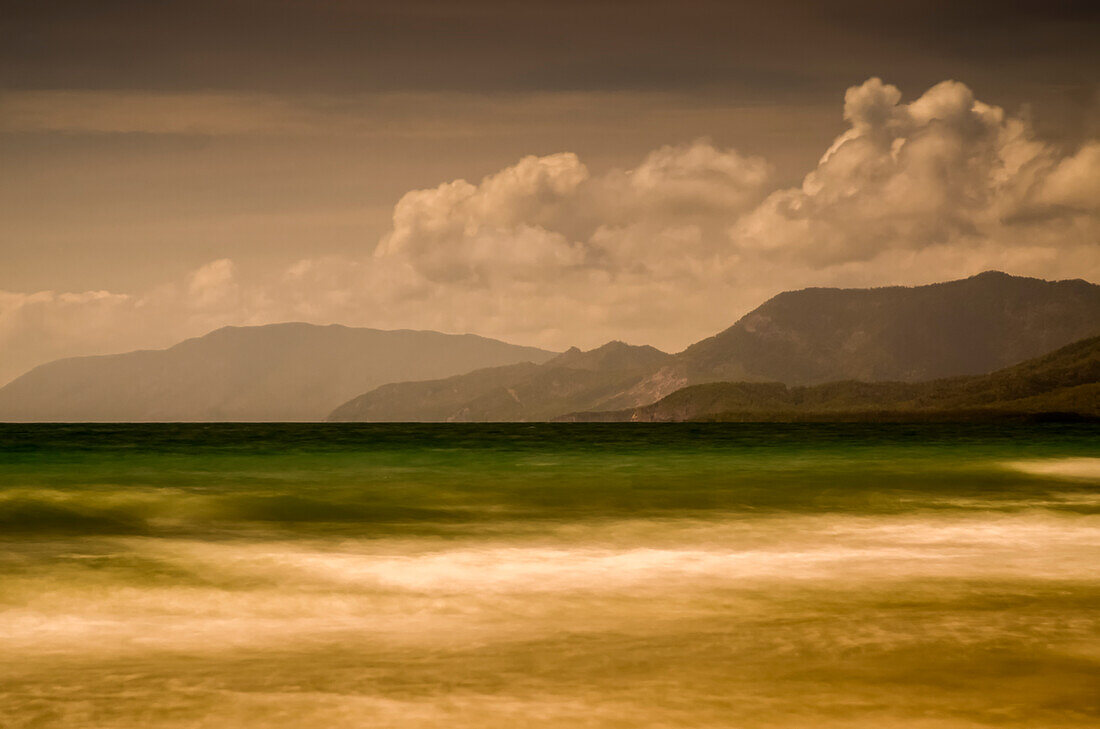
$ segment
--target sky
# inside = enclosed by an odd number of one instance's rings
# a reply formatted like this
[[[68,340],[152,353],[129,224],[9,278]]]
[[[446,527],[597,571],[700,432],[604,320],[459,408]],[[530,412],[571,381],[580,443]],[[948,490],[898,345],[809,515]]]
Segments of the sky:
[[[590,348],[613,338],[675,351],[722,329],[780,290],[812,286],[912,285],[963,277],[993,268],[1020,275],[1100,280],[1100,5],[1094,2],[719,2],[326,0],[38,1],[6,3],[0,28],[0,384],[51,358],[161,347],[221,326],[293,321],[475,333],[553,349]]]

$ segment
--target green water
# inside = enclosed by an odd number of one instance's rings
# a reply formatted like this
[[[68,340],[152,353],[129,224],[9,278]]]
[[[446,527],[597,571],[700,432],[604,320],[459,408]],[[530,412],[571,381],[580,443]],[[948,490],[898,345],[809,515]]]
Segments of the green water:
[[[1100,426],[1088,425],[304,425],[0,425],[0,727],[921,727],[1083,727],[1100,725]]]

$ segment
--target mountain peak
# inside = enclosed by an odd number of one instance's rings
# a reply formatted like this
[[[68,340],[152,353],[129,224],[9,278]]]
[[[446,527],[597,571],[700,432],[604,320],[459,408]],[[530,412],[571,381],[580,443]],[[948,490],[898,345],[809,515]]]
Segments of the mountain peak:
[[[627,370],[651,367],[671,358],[670,355],[648,345],[630,345],[618,340],[613,340],[591,350],[583,351],[574,347],[550,361],[550,365],[572,369],[598,371]]]
[[[998,270],[991,269],[979,273],[969,277],[971,280],[982,279],[999,279],[1003,280],[1008,279],[1022,279],[1027,277],[1014,276]]]
[[[915,381],[988,372],[1028,359],[1100,332],[1100,285],[1019,277],[992,269],[968,278],[921,286],[856,289],[823,288],[789,291],[773,297],[720,334],[689,347],[681,356],[688,361],[693,378],[716,380],[777,380],[790,384],[814,384],[842,379]]]

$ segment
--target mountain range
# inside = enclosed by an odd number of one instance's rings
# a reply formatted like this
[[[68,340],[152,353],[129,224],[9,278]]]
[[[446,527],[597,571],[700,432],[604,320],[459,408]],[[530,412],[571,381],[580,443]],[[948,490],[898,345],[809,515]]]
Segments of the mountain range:
[[[529,363],[486,369],[435,381],[399,383],[384,385],[336,408],[328,417],[330,421],[388,422],[477,421],[484,422],[548,420],[567,412],[601,406],[608,408],[625,407],[638,399],[630,393],[673,357],[650,346],[633,346],[620,342],[612,342],[584,353],[576,347],[540,365]]]
[[[572,350],[543,364],[474,372],[440,381],[391,383],[340,406],[328,418],[337,421],[488,421],[543,420],[578,411],[615,411],[647,405],[687,386],[714,382],[780,382],[797,387],[840,380],[913,382],[990,372],[1047,353],[1058,347],[1100,333],[1100,287],[1082,280],[1051,281],[987,272],[970,278],[925,286],[864,289],[807,289],[779,294],[737,321],[733,326],[674,355],[614,342],[589,352]]]
[[[394,380],[437,378],[484,367],[525,361],[544,362],[555,353],[472,335],[452,335],[426,331],[394,331],[294,323],[249,327],[226,327],[162,350],[147,350],[115,355],[69,358],[44,364],[0,388],[0,421],[97,421],[142,422],[169,421],[317,421],[341,403],[358,394]]]
[[[790,387],[781,383],[720,382],[686,387],[650,405],[614,412],[583,412],[562,416],[559,420],[571,422],[668,422],[697,420],[749,421],[772,420],[870,420],[959,419],[1069,415],[1100,419],[1100,337],[1093,337],[1061,348],[1048,354],[990,374],[948,378],[919,383],[842,381],[813,386]]]
[[[908,402],[883,393],[905,391],[903,385],[990,373],[1045,354],[1070,343],[1100,334],[1100,286],[1081,280],[1047,281],[991,271],[961,280],[923,286],[858,289],[813,288],[779,294],[735,322],[732,326],[675,354],[616,341],[588,351],[573,348],[560,354],[476,336],[417,331],[390,331],[293,323],[254,327],[227,327],[165,349],[60,360],[39,366],[0,389],[0,421],[319,421],[521,421],[548,420],[585,412],[650,417],[641,410],[686,387],[734,381],[754,398],[773,397],[770,407],[792,407],[790,398],[826,397],[804,388],[839,381],[845,406],[860,407],[885,396],[891,407]],[[861,383],[891,383],[873,388],[872,400],[858,400]],[[715,390],[733,410],[744,406],[726,390]]]

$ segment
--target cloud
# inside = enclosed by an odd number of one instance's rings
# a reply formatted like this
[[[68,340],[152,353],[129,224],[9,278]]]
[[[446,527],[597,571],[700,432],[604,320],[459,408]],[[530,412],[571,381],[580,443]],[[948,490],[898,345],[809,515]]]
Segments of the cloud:
[[[436,189],[412,191],[399,200],[393,215],[393,230],[380,243],[375,254],[377,258],[402,257],[430,281],[488,286],[500,280],[527,280],[544,277],[547,272],[584,264],[585,248],[555,229],[576,217],[580,189],[589,178],[588,169],[571,153],[540,157],[526,157],[517,164],[487,178],[475,186],[463,180],[442,184]]]
[[[112,334],[127,326],[126,313],[134,311],[133,297],[104,291],[92,291],[77,293],[63,293],[43,291],[28,294],[0,291],[0,370],[0,382],[5,382],[33,366],[50,359],[77,354],[108,352],[118,341],[112,341]]]
[[[1040,199],[1047,204],[1064,207],[1074,212],[1094,214],[1100,212],[1100,142],[1092,142],[1083,146],[1077,154],[1060,161],[1045,180],[1040,192]]]
[[[315,127],[320,115],[305,104],[288,102],[271,95],[256,94],[143,92],[131,91],[25,90],[0,93],[0,132],[65,132],[187,134],[304,133]]]
[[[230,259],[219,259],[206,264],[189,275],[187,288],[188,302],[193,308],[207,309],[236,303],[238,289],[235,279],[235,265]]]
[[[683,254],[722,244],[720,232],[764,196],[771,168],[764,160],[717,148],[707,140],[698,140],[690,144],[664,147],[649,154],[638,167],[594,177],[576,155],[568,153],[526,158],[474,185],[462,179],[406,194],[395,207],[392,230],[376,248],[376,258],[402,258],[430,280],[446,284],[559,280],[570,273],[603,272],[612,276],[633,272],[657,273]]]
[[[106,291],[65,292],[43,291],[28,293],[0,291],[0,383],[4,383],[41,363],[63,357],[105,354],[142,348],[166,347],[188,337],[200,335],[220,326],[234,324],[267,323],[266,314],[290,313],[289,309],[272,307],[270,287],[264,285],[243,291],[235,281],[233,262],[223,259],[210,262],[194,271],[181,282],[154,287],[138,294],[113,293]]]
[[[339,137],[381,138],[414,142],[519,137],[529,140],[538,135],[561,138],[563,130],[576,135],[595,135],[604,140],[609,124],[621,128],[625,136],[642,133],[650,137],[669,127],[681,128],[687,119],[693,127],[703,128],[729,122],[729,110],[736,109],[738,122],[751,132],[769,125],[761,119],[780,109],[797,124],[808,115],[815,120],[820,108],[774,104],[719,102],[670,91],[537,91],[490,95],[481,92],[429,91],[313,92],[279,93],[255,91],[195,91],[40,89],[0,89],[0,134],[40,133],[232,136],[312,139]]]
[[[799,188],[776,191],[730,231],[731,244],[740,250],[757,250],[824,269],[854,261],[869,261],[893,249],[919,251],[944,245],[978,247],[989,240],[1006,247],[1031,244],[1056,232],[1061,247],[1090,245],[1089,237],[1071,229],[1067,216],[1048,209],[1053,198],[1068,196],[1060,184],[1044,197],[1043,186],[1066,177],[1073,196],[1080,190],[1079,182],[1097,162],[1087,158],[1074,167],[1073,159],[1059,160],[1055,150],[1034,138],[1024,121],[1006,116],[1002,109],[978,102],[966,85],[950,81],[936,85],[910,104],[900,104],[901,91],[874,78],[846,94],[845,115],[851,126],[834,143]]]
[[[404,194],[393,210],[391,230],[360,257],[304,258],[275,279],[244,284],[227,258],[208,263],[179,284],[140,294],[0,294],[0,341],[28,345],[23,361],[57,352],[77,352],[145,337],[148,344],[195,334],[218,325],[291,320],[465,331],[550,347],[593,346],[614,337],[676,349],[727,326],[747,310],[781,290],[806,286],[916,284],[965,276],[991,268],[1046,278],[1100,277],[1100,141],[1066,152],[1036,137],[1026,121],[980,101],[965,84],[945,80],[906,104],[900,89],[873,78],[845,93],[843,116],[847,125],[797,187],[776,188],[769,162],[702,140],[657,148],[632,168],[594,173],[572,152],[527,157],[476,182],[457,180]]]

